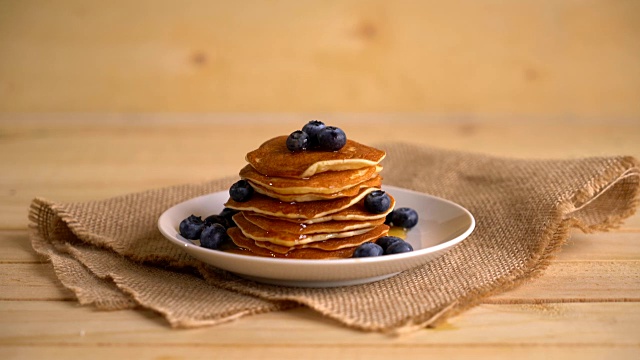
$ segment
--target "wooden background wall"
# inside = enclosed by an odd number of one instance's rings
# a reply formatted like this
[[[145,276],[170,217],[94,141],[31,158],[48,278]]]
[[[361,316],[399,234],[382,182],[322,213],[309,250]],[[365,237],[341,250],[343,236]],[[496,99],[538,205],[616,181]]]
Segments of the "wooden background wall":
[[[640,118],[640,0],[549,0],[361,1],[357,0],[225,1],[42,1],[0,0],[0,112],[316,112],[422,112],[438,114],[471,114]]]

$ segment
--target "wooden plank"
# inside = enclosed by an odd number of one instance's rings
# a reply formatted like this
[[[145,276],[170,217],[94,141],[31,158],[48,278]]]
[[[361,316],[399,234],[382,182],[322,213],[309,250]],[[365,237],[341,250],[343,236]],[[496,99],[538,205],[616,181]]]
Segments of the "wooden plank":
[[[539,345],[525,346],[475,345],[471,348],[465,345],[451,346],[414,346],[409,347],[388,345],[382,340],[377,344],[335,346],[337,345],[299,345],[295,344],[250,346],[251,344],[236,347],[228,346],[210,346],[202,345],[195,347],[191,345],[163,346],[113,345],[115,344],[65,346],[61,345],[3,345],[0,349],[0,357],[5,359],[28,360],[39,358],[56,359],[81,359],[90,354],[92,359],[101,359],[128,358],[141,360],[174,359],[210,359],[214,356],[221,359],[272,359],[277,360],[299,358],[302,352],[305,359],[385,359],[400,358],[409,360],[414,359],[425,359],[425,356],[449,359],[467,359],[472,358],[477,360],[515,357],[524,360],[545,358],[552,359],[580,359],[584,360],[599,359],[636,359],[639,350],[637,346],[615,346],[586,344],[578,346],[546,346],[542,349]]]
[[[578,261],[566,262],[561,261],[552,263],[545,271],[543,275],[531,280],[514,290],[486,299],[484,303],[520,303],[543,302],[561,302],[640,301],[640,261]]]
[[[92,5],[71,1],[3,2],[0,14],[0,111],[69,111],[73,112],[182,111],[332,111],[389,112],[424,111],[439,113],[560,114],[614,117],[637,117],[640,113],[637,100],[640,81],[639,2],[595,0],[588,3],[524,0],[513,2],[460,0],[452,2],[388,1],[377,0],[252,2],[251,6],[233,2],[190,1],[187,6],[168,0],[147,1],[110,1]]]
[[[44,262],[45,260],[34,251],[28,238],[26,231],[0,231],[0,264],[9,263],[35,263]]]
[[[563,302],[640,301],[640,261],[574,261],[570,262],[555,262],[546,269],[543,275],[526,283],[511,291],[484,300],[485,303],[528,303]],[[0,300],[66,300],[75,299],[74,295],[68,290],[63,287],[57,279],[50,264],[28,263],[5,263],[0,265]]]
[[[14,264],[0,263],[0,301],[15,300],[75,300],[76,298],[72,292],[64,287],[56,277],[51,263],[20,263]]]
[[[357,346],[363,349],[371,345],[371,351],[386,347],[409,352],[419,349],[421,353],[434,346],[550,346],[577,348],[583,346],[605,347],[609,346],[638,347],[637,326],[640,316],[640,303],[595,303],[528,305],[482,305],[454,318],[438,329],[419,331],[408,336],[391,337],[383,334],[364,333],[338,326],[331,320],[323,318],[309,310],[301,309],[257,315],[212,327],[173,331],[155,314],[139,311],[124,311],[104,312],[66,302],[0,302],[0,345],[20,345],[77,346],[101,344],[112,346],[177,346],[249,349],[253,347],[291,347],[322,346],[335,347]]]
[[[556,257],[556,261],[598,261],[621,260],[640,260],[640,232],[625,230],[629,232],[620,231],[586,234],[577,231],[573,232],[571,236]],[[636,214],[630,220],[634,223],[640,220],[640,214]]]
[[[244,163],[244,155],[268,138],[291,132],[309,119],[310,115],[282,114],[258,114],[254,115],[205,115],[179,116],[161,115],[101,116],[97,115],[61,116],[36,115],[32,116],[0,115],[0,163],[4,170],[0,185],[0,229],[19,229],[26,227],[29,202],[37,195],[60,201],[82,201],[104,198],[147,189],[189,182],[197,182],[224,176],[235,176]],[[519,157],[572,157],[611,154],[628,154],[640,157],[640,123],[620,121],[613,126],[597,122],[576,123],[571,120],[515,123],[497,119],[464,119],[442,118],[414,115],[360,115],[332,115],[326,121],[339,123],[352,138],[372,144],[388,141],[406,141],[436,147]],[[625,223],[626,228],[640,229],[640,215]]]

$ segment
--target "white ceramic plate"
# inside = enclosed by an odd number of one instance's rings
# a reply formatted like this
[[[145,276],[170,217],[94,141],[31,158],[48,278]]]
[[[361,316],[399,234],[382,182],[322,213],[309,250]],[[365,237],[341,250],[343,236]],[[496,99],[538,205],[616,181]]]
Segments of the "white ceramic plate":
[[[447,200],[400,188],[384,185],[384,190],[389,192],[396,200],[396,208],[407,207],[415,209],[419,215],[419,224],[409,231],[406,239],[414,248],[413,252],[375,257],[325,260],[310,260],[282,259],[241,255],[203,248],[180,236],[178,228],[181,221],[192,214],[204,217],[221,212],[228,197],[228,192],[224,191],[194,198],[176,205],[164,212],[158,220],[158,227],[162,234],[174,244],[201,261],[236,274],[260,282],[288,286],[317,287],[331,287],[353,285],[381,280],[432,261],[469,236],[475,227],[475,221],[471,213],[459,205]]]

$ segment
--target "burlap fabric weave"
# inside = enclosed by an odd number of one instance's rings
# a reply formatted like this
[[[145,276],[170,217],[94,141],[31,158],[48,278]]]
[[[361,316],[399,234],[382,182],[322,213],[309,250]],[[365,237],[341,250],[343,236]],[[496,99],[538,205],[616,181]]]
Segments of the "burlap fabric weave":
[[[105,309],[122,309],[140,306],[161,313],[174,327],[190,327],[216,324],[247,315],[304,305],[348,326],[369,331],[400,332],[433,325],[478,303],[485,297],[505,291],[541,273],[550,259],[567,239],[571,226],[587,232],[608,230],[633,213],[637,204],[640,175],[637,161],[630,157],[607,157],[564,160],[518,160],[425,148],[404,144],[380,145],[389,154],[383,163],[385,183],[431,194],[455,201],[470,210],[476,218],[477,226],[472,235],[436,261],[379,282],[340,288],[290,288],[255,283],[203,264],[189,256],[162,237],[156,226],[159,215],[172,205],[196,196],[227,189],[236,178],[221,179],[201,184],[192,184],[147,191],[104,200],[79,203],[58,203],[40,199],[32,201],[30,216],[30,236],[34,250],[50,259],[59,280],[76,294],[79,302]]]

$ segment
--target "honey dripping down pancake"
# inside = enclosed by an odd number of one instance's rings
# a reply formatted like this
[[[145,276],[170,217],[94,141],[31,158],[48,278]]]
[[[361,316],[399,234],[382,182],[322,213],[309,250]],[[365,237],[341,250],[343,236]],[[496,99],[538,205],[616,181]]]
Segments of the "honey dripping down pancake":
[[[257,149],[248,153],[245,160],[261,174],[269,176],[300,178],[308,178],[316,174],[328,171],[338,171],[358,169],[377,165],[387,155],[384,151],[370,147],[348,139],[343,147],[337,151],[308,151],[292,152],[286,147],[287,136],[279,136],[265,142]]]
[[[365,228],[372,228],[384,223],[385,218],[366,220],[329,221],[312,224],[305,224],[300,222],[269,217],[251,212],[242,212],[245,219],[257,226],[267,230],[274,228],[280,231],[295,234],[303,234],[326,233],[354,230]]]
[[[372,178],[352,187],[341,190],[335,193],[323,194],[325,193],[313,193],[289,195],[281,194],[271,191],[271,190],[260,185],[255,184],[250,181],[250,183],[254,190],[260,194],[286,202],[304,202],[325,200],[329,200],[344,197],[352,197],[357,195],[361,189],[371,187],[380,188],[382,181],[382,177],[377,175]]]
[[[382,213],[372,213],[366,210],[363,199],[360,201],[340,211],[326,215],[310,219],[304,218],[291,217],[275,216],[266,212],[261,212],[255,211],[255,213],[266,217],[303,224],[316,224],[334,220],[339,221],[368,221],[382,219],[384,220],[388,214],[392,211],[395,205],[395,199],[389,194],[388,194],[391,200],[391,205],[388,210]],[[231,207],[228,201],[225,206],[242,211],[252,211],[250,206]],[[299,205],[305,204],[304,202]]]
[[[331,239],[292,246],[286,246],[272,243],[267,241],[263,241],[247,238],[254,241],[255,245],[269,250],[276,253],[285,254],[291,251],[303,249],[316,249],[328,251],[332,251],[359,246],[363,243],[374,241],[379,238],[388,234],[389,226],[382,224],[370,230],[365,233],[348,237]]]
[[[355,247],[350,247],[331,251],[309,248],[297,249],[289,251],[285,254],[276,253],[264,248],[257,246],[254,241],[245,237],[237,227],[233,227],[228,229],[228,235],[237,246],[253,255],[266,257],[281,258],[319,260],[347,258],[351,257],[356,249]]]
[[[375,177],[382,170],[382,166],[370,166],[359,169],[340,171],[332,171],[321,173],[304,179],[263,175],[250,165],[246,165],[239,173],[240,177],[249,181],[250,183],[259,185],[271,192],[285,195],[302,194],[330,194],[345,190],[362,183]]]
[[[300,218],[307,219],[321,218],[348,208],[362,200],[365,196],[374,191],[379,190],[376,188],[365,188],[360,190],[359,194],[353,197],[345,197],[336,199],[310,202],[283,202],[255,192],[248,201],[242,202],[238,202],[230,198],[225,206],[232,209],[244,211],[253,211],[258,213],[280,217],[296,219]]]
[[[264,241],[279,245],[291,247],[293,246],[328,240],[338,238],[345,238],[364,234],[371,231],[373,227],[350,230],[343,230],[336,232],[332,232],[308,234],[295,234],[281,231],[276,227],[272,227],[268,229],[264,229],[247,220],[243,211],[233,217],[236,224],[246,237],[258,241]]]

